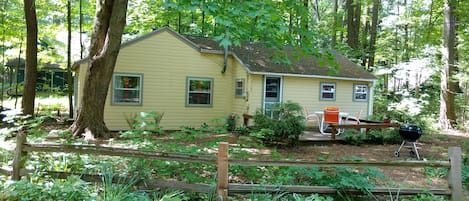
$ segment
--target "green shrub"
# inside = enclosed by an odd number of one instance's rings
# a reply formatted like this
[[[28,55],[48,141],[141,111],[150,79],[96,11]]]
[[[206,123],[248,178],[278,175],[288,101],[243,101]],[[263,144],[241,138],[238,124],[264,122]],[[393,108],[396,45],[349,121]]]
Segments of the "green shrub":
[[[462,180],[464,187],[465,185],[466,190],[469,190],[469,158],[464,158],[464,160],[462,161],[464,161],[462,169]]]
[[[398,144],[402,142],[402,138],[400,137],[398,129],[390,128],[386,129],[371,129],[365,137],[365,134],[360,132],[359,130],[351,129],[346,129],[342,135],[341,135],[343,140],[348,144],[357,145],[357,146],[361,145],[365,143],[372,144]]]
[[[365,138],[364,134],[360,133],[360,131],[353,129],[346,129],[342,135],[341,135],[344,141],[348,144],[356,145],[357,146],[361,145],[365,142]]]
[[[294,103],[290,101],[285,102],[287,103],[281,103],[273,106],[278,111],[278,119],[273,119],[265,115],[262,110],[258,110],[254,116],[255,125],[252,132],[257,133],[257,137],[267,142],[273,143],[282,142],[286,142],[290,145],[296,145],[299,140],[299,135],[301,135],[305,129],[304,124],[304,117],[302,114],[302,107],[298,103]]]
[[[68,200],[72,201],[77,200],[93,200],[92,194],[88,189],[87,183],[79,179],[79,176],[71,176],[64,180],[58,179],[38,184],[30,183],[30,181],[26,180],[17,181],[9,184],[0,193],[0,200]]]
[[[138,116],[135,112],[128,115],[124,114],[126,120],[131,130],[126,131],[121,134],[120,137],[127,138],[142,138],[150,137],[152,133],[156,133],[160,134],[164,132],[159,125],[163,117],[164,113],[159,114],[159,113],[153,111],[151,112],[140,112]]]
[[[373,129],[369,131],[366,141],[371,144],[396,144],[401,143],[403,139],[401,138],[399,134],[399,130],[394,128],[390,128],[386,129]]]

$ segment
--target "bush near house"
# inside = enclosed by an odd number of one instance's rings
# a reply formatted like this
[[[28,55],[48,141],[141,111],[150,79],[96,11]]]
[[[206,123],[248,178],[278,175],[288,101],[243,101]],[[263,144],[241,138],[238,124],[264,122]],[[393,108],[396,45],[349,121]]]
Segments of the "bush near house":
[[[251,134],[251,136],[258,138],[268,143],[280,143],[285,142],[289,145],[294,145],[298,144],[299,137],[303,132],[305,128],[304,121],[304,117],[302,114],[302,107],[297,103],[289,101],[285,103],[280,103],[275,106],[279,112],[279,119],[273,119],[265,115],[262,110],[258,110],[254,116],[255,125]]]

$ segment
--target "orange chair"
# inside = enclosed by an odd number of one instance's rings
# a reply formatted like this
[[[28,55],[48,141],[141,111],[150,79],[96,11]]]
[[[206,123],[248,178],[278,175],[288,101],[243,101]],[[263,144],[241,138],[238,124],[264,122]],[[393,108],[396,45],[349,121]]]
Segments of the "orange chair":
[[[324,109],[324,112],[321,123],[320,128],[321,135],[322,134],[327,135],[332,133],[330,133],[326,132],[326,128],[327,129],[329,125],[327,124],[340,124],[341,122],[340,113],[339,115],[339,110],[328,110],[327,107],[325,111]],[[337,135],[340,135],[343,131],[343,129],[339,129],[337,133]]]
[[[330,106],[326,106],[325,110],[334,111],[339,111],[339,107]]]

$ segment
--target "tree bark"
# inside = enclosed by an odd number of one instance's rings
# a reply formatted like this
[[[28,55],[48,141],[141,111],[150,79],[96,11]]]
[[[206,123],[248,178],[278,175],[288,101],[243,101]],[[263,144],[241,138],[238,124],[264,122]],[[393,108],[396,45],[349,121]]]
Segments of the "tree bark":
[[[331,47],[334,49],[337,43],[337,37],[338,19],[338,0],[334,0],[333,17],[334,15],[333,22],[332,38],[331,41]]]
[[[73,118],[73,83],[72,78],[71,59],[71,33],[72,35],[71,28],[71,0],[67,0],[67,25],[68,33],[67,42],[68,40],[67,47],[67,86],[69,105],[69,118]],[[81,44],[81,39],[80,42]]]
[[[456,89],[456,84],[453,80],[453,76],[456,72],[456,19],[454,11],[455,11],[457,0],[444,0],[444,15],[443,38],[443,45],[442,52],[443,66],[441,79],[440,92],[440,107],[439,122],[442,129],[452,129],[456,124],[456,116],[455,112],[454,101]]]
[[[24,0],[24,8],[26,24],[27,37],[25,70],[24,85],[22,100],[22,110],[23,114],[30,115],[34,116],[35,94],[36,92],[37,70],[37,34],[38,30],[37,26],[36,9],[34,0]]]
[[[346,1],[347,13],[347,44],[352,48],[356,50],[359,46],[359,40],[360,20],[360,14],[361,16],[360,5],[359,0],[348,0]]]
[[[368,65],[369,67],[373,67],[375,64],[375,58],[376,46],[375,48],[376,42],[377,30],[378,22],[379,10],[380,4],[380,0],[374,0],[373,2],[372,15],[372,19],[370,33],[370,41],[369,50],[370,50],[369,54]]]
[[[75,122],[71,125],[71,130],[74,136],[79,136],[87,130],[96,138],[109,138],[109,131],[104,122],[104,108],[107,94],[117,58],[120,48],[121,40],[126,21],[126,16],[128,0],[97,0],[97,9],[90,49],[89,57],[90,59],[87,68],[84,84],[84,92],[80,104]]]

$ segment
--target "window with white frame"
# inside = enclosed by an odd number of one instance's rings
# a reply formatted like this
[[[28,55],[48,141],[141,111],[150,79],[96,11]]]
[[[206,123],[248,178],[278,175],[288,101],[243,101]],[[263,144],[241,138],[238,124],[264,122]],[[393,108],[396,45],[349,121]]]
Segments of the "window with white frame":
[[[335,100],[336,86],[336,84],[334,83],[321,83],[320,88],[320,100]]]
[[[354,88],[353,99],[355,101],[367,101],[368,99],[368,86],[363,84],[354,84]]]
[[[235,96],[239,98],[240,97],[244,97],[245,95],[245,79],[236,79],[235,82]]]
[[[112,104],[121,105],[142,105],[142,86],[143,74],[135,74],[117,73],[113,74],[112,91]]]
[[[186,105],[189,106],[210,106],[212,105],[213,93],[213,79],[209,78],[202,78],[188,77],[186,83],[187,83],[186,98]]]

